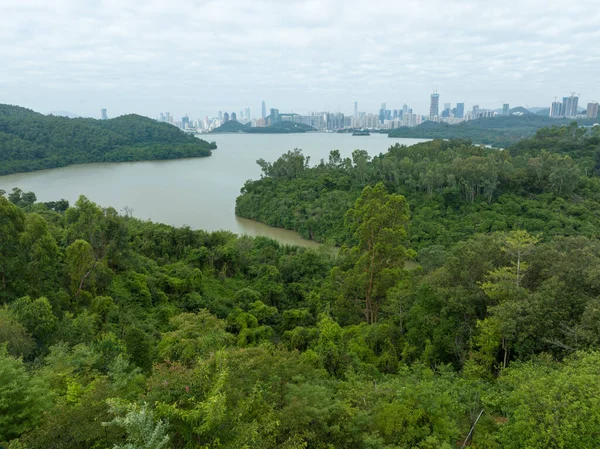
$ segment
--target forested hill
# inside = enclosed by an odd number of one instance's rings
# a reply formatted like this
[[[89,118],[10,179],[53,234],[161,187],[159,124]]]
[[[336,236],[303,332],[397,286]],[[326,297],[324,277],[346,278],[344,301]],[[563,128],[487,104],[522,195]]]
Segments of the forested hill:
[[[250,127],[250,125],[245,125],[235,120],[231,120],[209,132],[212,134],[227,133],[232,133],[241,132]]]
[[[274,240],[177,228],[143,221],[97,206],[82,196],[71,208],[66,201],[39,204],[33,192],[0,192],[0,447],[12,449],[186,449],[190,448],[251,449],[451,449],[463,446],[486,449],[596,448],[600,446],[600,283],[600,242],[596,239],[599,190],[595,159],[599,141],[572,130],[526,142],[513,154],[483,151],[464,142],[434,142],[411,148],[396,147],[371,163],[359,152],[348,162],[335,153],[321,168],[309,169],[295,152],[272,165],[261,162],[268,176],[260,183],[265,202],[317,222],[341,209],[335,204],[354,196],[341,227],[352,239],[339,253],[278,245]],[[406,225],[421,246],[417,256],[422,268],[404,272],[404,260],[415,255],[406,248]],[[299,193],[294,198],[271,186],[293,184]],[[559,141],[553,153],[540,148]],[[456,221],[448,235],[449,216]]]
[[[533,138],[522,141],[505,151],[473,146],[469,140],[432,141],[409,147],[397,145],[391,147],[387,153],[371,159],[365,151],[355,151],[351,158],[342,159],[336,150],[331,153],[329,159],[310,169],[300,151],[289,152],[272,164],[259,160],[264,176],[259,180],[247,182],[237,200],[236,213],[240,216],[257,220],[273,226],[296,230],[306,238],[340,245],[352,240],[343,225],[345,214],[365,186],[383,181],[390,191],[404,195],[411,206],[412,216],[408,238],[415,249],[429,248],[439,245],[447,246],[477,233],[519,229],[547,235],[583,235],[594,238],[600,236],[600,179],[598,175],[600,164],[600,127],[589,130],[572,125],[568,127],[541,129]]]
[[[66,166],[71,164],[97,162],[117,162],[168,159],[209,156],[216,145],[193,137],[170,125],[137,115],[128,115],[108,120],[102,120],[48,116],[18,106],[0,105],[0,175]]]
[[[313,127],[305,124],[288,121],[281,121],[265,127],[261,127],[245,128],[244,133],[261,134],[278,134],[301,133],[315,131],[317,130]]]
[[[532,137],[540,129],[546,127],[568,125],[573,120],[568,118],[559,119],[530,114],[519,116],[499,116],[468,121],[453,125],[428,121],[413,128],[404,127],[390,130],[389,137],[406,138],[455,139],[453,138],[469,139],[478,144],[483,144],[501,148],[505,148],[524,138]],[[577,122],[582,126],[591,126],[599,120],[583,119]]]

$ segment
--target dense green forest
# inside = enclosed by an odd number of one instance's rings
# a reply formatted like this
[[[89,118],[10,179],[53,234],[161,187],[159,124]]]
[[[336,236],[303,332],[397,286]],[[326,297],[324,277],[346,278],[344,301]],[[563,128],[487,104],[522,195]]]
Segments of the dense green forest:
[[[600,446],[600,244],[597,238],[600,135],[571,127],[545,130],[506,151],[489,151],[462,141],[435,141],[409,148],[397,147],[371,161],[360,151],[349,161],[332,151],[330,160],[310,169],[300,152],[290,152],[272,164],[260,160],[266,177],[247,186],[237,208],[250,202],[300,216],[308,213],[313,231],[344,244],[339,252],[284,246],[265,238],[239,237],[227,232],[210,233],[146,222],[97,206],[82,196],[72,208],[64,201],[38,204],[34,193],[16,190],[0,195],[0,440],[9,449],[316,448],[389,449],[393,448],[448,449],[466,445],[479,448],[588,448]],[[418,269],[403,270],[405,260],[418,259]]]
[[[216,145],[185,134],[174,126],[137,115],[128,115],[108,120],[102,120],[48,116],[20,107],[0,104],[0,175],[60,167],[73,164],[97,162],[120,162],[169,159],[209,156]]]
[[[308,132],[317,130],[313,127],[305,124],[288,121],[281,121],[265,127],[258,127],[246,128],[243,132],[247,133],[258,134],[277,134],[300,133]]]
[[[546,127],[567,125],[573,120],[569,118],[553,118],[531,114],[519,116],[499,116],[468,121],[453,125],[428,121],[413,128],[403,127],[389,131],[389,137],[402,138],[461,139],[469,139],[478,144],[483,144],[501,148],[505,148],[522,139],[531,137],[540,129]],[[579,125],[591,126],[599,120],[583,119],[578,121]]]
[[[365,151],[356,150],[350,158],[341,158],[339,152],[332,151],[328,159],[311,168],[300,150],[290,151],[272,164],[259,159],[263,172],[263,179],[247,182],[237,200],[236,214],[275,226],[296,230],[306,238],[338,245],[352,242],[352,237],[344,227],[344,215],[358,197],[365,186],[383,182],[389,191],[404,195],[411,206],[412,215],[408,229],[408,237],[413,249],[447,246],[478,233],[523,229],[548,236],[561,235],[581,235],[595,239],[600,233],[600,178],[599,127],[587,131],[574,125],[567,127],[541,129],[533,138],[524,140],[503,151],[472,145],[469,140],[437,140],[407,147],[396,144],[385,153],[371,159]]]

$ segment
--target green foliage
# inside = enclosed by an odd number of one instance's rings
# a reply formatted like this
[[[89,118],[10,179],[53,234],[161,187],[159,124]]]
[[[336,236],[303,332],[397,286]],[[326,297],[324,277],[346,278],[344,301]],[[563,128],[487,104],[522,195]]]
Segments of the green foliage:
[[[216,145],[193,137],[166,123],[160,123],[148,118],[136,115],[128,115],[108,120],[99,120],[79,118],[75,119],[53,116],[46,116],[21,107],[0,104],[0,175],[66,166],[71,164],[97,162],[115,162],[168,159],[209,156]],[[34,203],[36,198],[18,191],[12,193],[9,199],[17,205]]]
[[[265,238],[239,237],[224,231],[212,233],[145,222],[99,207],[82,196],[73,207],[31,203],[32,196],[16,192],[11,201],[0,195],[0,440],[9,440],[11,449],[193,448],[388,449],[397,447],[424,448],[479,447],[597,447],[600,429],[597,383],[600,341],[600,245],[597,234],[600,199],[596,155],[600,141],[592,132],[571,127],[544,131],[504,152],[476,147],[462,141],[435,141],[408,148],[396,146],[374,159],[358,150],[345,160],[334,150],[327,161],[311,169],[300,151],[291,151],[272,164],[263,161],[263,179],[246,184],[237,208],[281,221],[282,226],[303,228],[311,237],[345,245],[339,252],[286,246]],[[416,252],[420,265],[405,271],[404,265]]]
[[[7,352],[5,346],[0,346],[0,442],[12,440],[33,427],[40,420],[42,412],[50,406],[50,398],[48,392],[40,379],[30,376],[21,360],[10,356]]]

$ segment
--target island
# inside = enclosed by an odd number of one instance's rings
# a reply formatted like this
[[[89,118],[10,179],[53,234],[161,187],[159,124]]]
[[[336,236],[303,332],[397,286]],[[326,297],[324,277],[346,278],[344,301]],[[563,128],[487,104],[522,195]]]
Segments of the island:
[[[313,127],[305,124],[288,121],[283,121],[262,127],[251,127],[247,124],[245,125],[235,121],[228,121],[228,122],[211,131],[210,134],[225,133],[236,133],[259,134],[286,134],[311,132],[318,131]]]
[[[43,114],[18,106],[0,104],[0,175],[54,168],[75,164],[101,162],[126,162],[150,160],[160,160],[210,156],[216,145],[187,134],[172,125],[134,114],[127,115],[107,120],[99,120],[88,118],[72,118]]]

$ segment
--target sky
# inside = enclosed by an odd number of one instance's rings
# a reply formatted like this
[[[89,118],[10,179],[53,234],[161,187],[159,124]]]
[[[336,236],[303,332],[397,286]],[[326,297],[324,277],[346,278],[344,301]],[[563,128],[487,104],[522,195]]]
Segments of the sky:
[[[600,8],[597,0],[459,0],[360,0],[185,0],[0,0],[0,103],[17,104],[45,113],[59,110],[99,118],[101,108],[107,108],[109,118],[131,112],[154,117],[167,111],[178,118],[186,113],[193,117],[215,116],[219,110],[233,112],[250,106],[253,117],[260,114],[261,101],[284,112],[340,111],[351,115],[356,100],[360,111],[376,112],[384,101],[389,109],[400,109],[405,102],[417,112],[428,113],[429,96],[435,88],[440,92],[440,105],[465,101],[468,110],[473,104],[496,109],[505,101],[514,106],[548,106],[555,98],[580,93],[580,105],[600,100]]]

